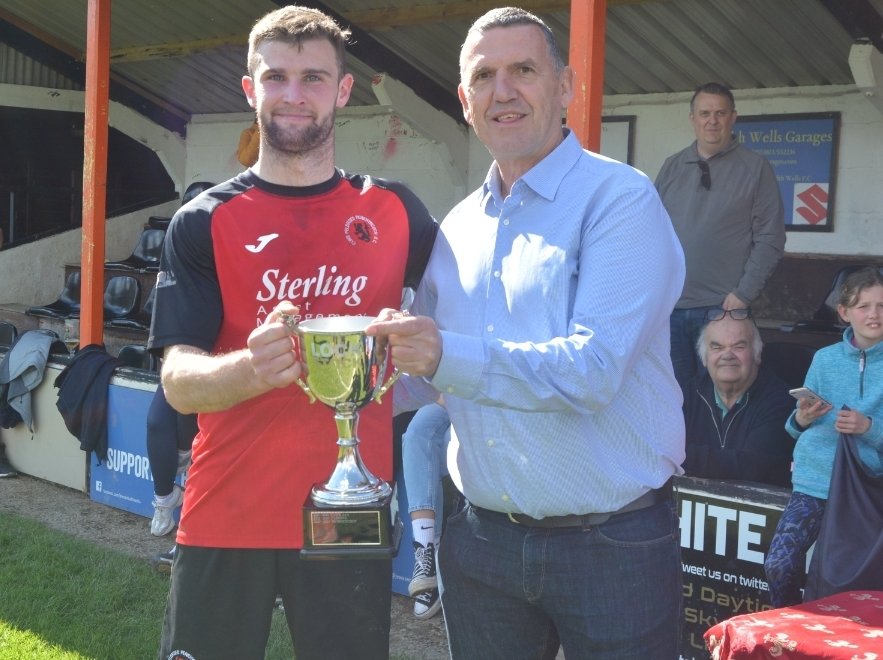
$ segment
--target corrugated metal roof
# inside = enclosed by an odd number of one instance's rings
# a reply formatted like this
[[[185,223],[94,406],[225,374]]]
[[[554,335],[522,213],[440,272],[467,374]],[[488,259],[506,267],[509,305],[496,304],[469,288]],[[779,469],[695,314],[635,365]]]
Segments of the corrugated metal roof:
[[[75,90],[81,90],[82,86],[48,67],[41,64],[0,42],[0,81],[8,84],[37,86],[56,89]]]
[[[849,84],[853,81],[847,58],[854,38],[820,0],[608,0],[606,43],[605,94],[637,94],[687,91],[709,80],[720,80],[736,89]],[[248,111],[239,82],[245,67],[245,39],[254,20],[279,6],[270,0],[113,0],[112,9],[112,72],[149,96],[160,100],[183,116]],[[391,27],[377,24],[362,30],[372,62],[349,58],[357,83],[351,105],[376,104],[370,85],[372,75],[397,65],[411,68],[427,80],[410,83],[419,95],[426,91],[420,87],[435,85],[450,99],[455,114],[459,48],[474,16],[438,18]],[[0,0],[0,17],[58,49],[81,55],[86,49],[86,0]],[[327,0],[323,6],[342,16],[364,16],[367,10],[407,11],[419,6],[409,0]],[[550,0],[525,0],[522,6],[554,7],[556,11],[537,11],[556,33],[566,58],[570,16],[567,3]],[[27,58],[7,48],[0,50],[0,81],[21,84]],[[177,46],[191,51],[179,56],[150,57],[135,48]],[[48,77],[48,70],[37,66],[29,84],[61,86],[65,79]],[[467,2],[420,2],[438,13],[471,7]],[[196,50],[209,39],[228,43],[206,50]],[[883,0],[870,0],[868,5],[883,16]],[[488,4],[479,2],[477,11]]]

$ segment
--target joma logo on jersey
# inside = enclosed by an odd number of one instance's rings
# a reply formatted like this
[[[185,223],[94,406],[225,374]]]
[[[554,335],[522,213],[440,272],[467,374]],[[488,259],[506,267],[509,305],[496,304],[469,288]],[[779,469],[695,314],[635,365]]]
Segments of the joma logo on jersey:
[[[256,294],[256,299],[261,302],[289,300],[293,302],[307,298],[318,298],[328,296],[341,296],[345,305],[352,307],[358,306],[362,301],[360,295],[367,285],[369,279],[364,275],[355,276],[338,274],[338,267],[322,265],[314,275],[309,277],[298,277],[288,273],[281,273],[279,269],[269,269],[262,275],[262,286]]]
[[[361,215],[357,215],[349,218],[346,222],[344,227],[346,239],[350,244],[355,246],[361,244],[377,244],[379,237],[377,226],[368,218]]]

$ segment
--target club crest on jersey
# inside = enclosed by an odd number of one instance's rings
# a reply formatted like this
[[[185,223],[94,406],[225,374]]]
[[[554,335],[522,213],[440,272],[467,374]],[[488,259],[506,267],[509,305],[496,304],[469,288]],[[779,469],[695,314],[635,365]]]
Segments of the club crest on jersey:
[[[379,237],[377,227],[370,218],[360,215],[356,215],[349,218],[345,224],[345,235],[347,240],[351,245],[356,246],[362,244],[377,244]]]

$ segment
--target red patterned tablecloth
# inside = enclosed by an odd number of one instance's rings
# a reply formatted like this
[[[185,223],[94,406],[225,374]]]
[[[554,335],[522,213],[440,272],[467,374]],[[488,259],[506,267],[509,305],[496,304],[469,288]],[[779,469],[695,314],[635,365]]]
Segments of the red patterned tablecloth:
[[[706,645],[714,660],[764,660],[772,658],[790,660],[883,660],[883,591],[852,591],[795,606],[736,616],[716,624],[704,634]]]

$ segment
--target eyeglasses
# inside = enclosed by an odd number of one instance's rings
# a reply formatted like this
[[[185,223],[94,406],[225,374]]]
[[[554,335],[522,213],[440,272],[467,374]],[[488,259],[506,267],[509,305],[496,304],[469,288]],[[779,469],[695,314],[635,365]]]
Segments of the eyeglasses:
[[[738,320],[753,319],[750,308],[741,308],[726,310],[719,308],[707,310],[705,317],[705,321],[717,321],[721,320],[728,315],[734,320]]]
[[[707,162],[703,160],[699,160],[697,163],[701,172],[701,176],[700,183],[705,190],[710,190],[711,184],[710,170]]]

